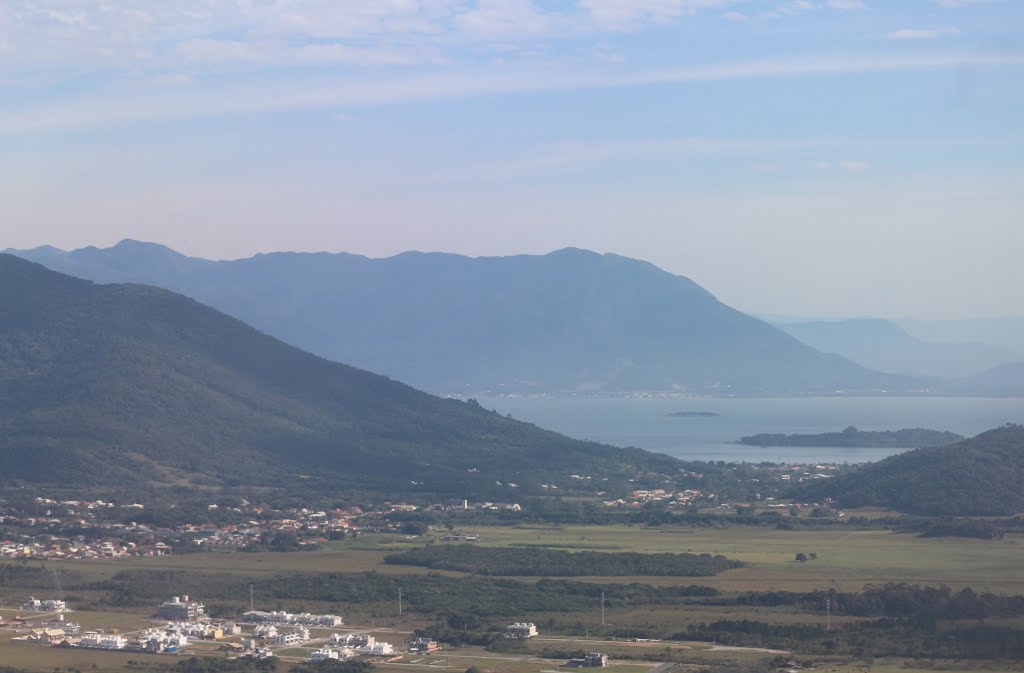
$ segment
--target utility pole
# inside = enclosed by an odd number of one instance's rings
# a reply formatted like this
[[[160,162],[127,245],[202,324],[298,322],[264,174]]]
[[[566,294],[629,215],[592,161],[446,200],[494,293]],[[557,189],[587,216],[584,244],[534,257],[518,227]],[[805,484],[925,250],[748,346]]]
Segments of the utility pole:
[[[250,611],[254,611],[254,585],[250,583]]]
[[[603,627],[605,624],[605,592],[601,592],[601,623]]]
[[[826,630],[830,630],[830,598],[826,598],[827,619],[826,626]]]
[[[398,606],[399,608],[398,613],[400,617],[402,614],[402,590],[400,587],[398,590]]]

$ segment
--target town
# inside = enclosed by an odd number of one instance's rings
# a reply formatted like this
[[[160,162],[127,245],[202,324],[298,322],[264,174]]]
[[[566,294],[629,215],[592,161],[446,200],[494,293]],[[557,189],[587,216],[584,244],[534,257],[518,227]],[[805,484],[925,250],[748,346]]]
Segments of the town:
[[[190,508],[92,500],[36,496],[30,501],[16,504],[0,498],[0,558],[54,560],[154,557],[185,551],[298,551],[366,533],[422,534],[426,529],[415,517],[446,517],[450,523],[472,516],[514,516],[529,508],[529,503],[456,500],[438,503],[393,503],[327,508],[308,506],[277,508],[240,498],[234,501],[212,502]],[[744,473],[736,479],[752,493],[746,498],[727,497],[704,488],[679,488],[668,484],[654,488],[637,488],[622,497],[598,500],[609,510],[637,510],[654,503],[669,511],[712,512],[755,506],[767,509],[820,508],[817,503],[793,503],[777,497],[777,490],[789,484],[832,477],[845,466],[834,464],[742,465]],[[687,472],[680,477],[697,485],[705,478],[701,473]],[[567,474],[566,484],[591,479],[584,474]],[[562,489],[556,484],[544,484],[545,491],[556,493]]]
[[[64,600],[28,598],[20,607],[21,613],[7,621],[0,617],[0,628],[13,633],[12,641],[41,646],[155,654],[192,654],[220,652],[232,657],[266,659],[277,656],[284,649],[292,659],[297,651],[303,651],[308,662],[341,661],[359,658],[369,662],[386,663],[397,662],[410,655],[426,655],[438,652],[442,647],[436,640],[415,636],[400,645],[378,639],[363,629],[341,630],[345,623],[341,616],[330,614],[291,613],[284,611],[248,610],[239,621],[210,618],[203,602],[184,595],[175,596],[155,607],[148,625],[133,631],[93,629],[85,630],[69,616],[73,613]],[[517,622],[506,627],[505,639],[524,640],[537,637],[539,633],[535,623]],[[606,667],[609,660],[607,653],[589,652],[583,657],[570,659],[563,664],[568,667]]]

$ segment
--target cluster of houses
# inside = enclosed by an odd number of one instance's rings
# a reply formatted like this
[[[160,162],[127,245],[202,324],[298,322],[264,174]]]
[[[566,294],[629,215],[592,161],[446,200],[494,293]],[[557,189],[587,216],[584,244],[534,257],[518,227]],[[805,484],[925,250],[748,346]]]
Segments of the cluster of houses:
[[[275,645],[286,646],[290,646],[299,645],[310,640],[310,630],[302,625],[289,630],[279,630],[274,624],[262,624],[253,629],[253,637]]]
[[[141,544],[131,541],[108,540],[97,542],[75,541],[50,537],[45,540],[18,542],[10,540],[0,541],[0,558],[56,560],[145,557],[162,556],[170,551],[171,547],[165,543]]]
[[[831,464],[820,464],[810,465],[794,464],[773,468],[778,474],[779,480],[790,482],[802,482],[806,481],[831,478],[835,476],[835,472],[839,469],[837,465]]]
[[[297,625],[321,627],[340,627],[345,623],[340,616],[327,614],[293,613],[282,611],[272,611],[268,612],[253,610],[243,614],[243,619],[247,622],[260,624],[283,625]]]
[[[67,610],[67,605],[64,600],[52,599],[37,599],[34,597],[29,597],[19,608],[24,611],[43,612],[63,612]]]
[[[361,655],[379,659],[390,660],[400,657],[401,653],[390,643],[376,640],[373,636],[366,634],[342,634],[334,633],[330,638],[328,643],[311,654],[309,661],[314,662],[321,662],[331,660],[339,660],[343,661]],[[437,642],[430,639],[416,638],[408,650],[416,652],[432,652],[439,648]]]
[[[26,641],[47,645],[57,645],[69,640],[77,641],[81,634],[81,628],[79,624],[71,622],[66,622],[62,616],[37,628],[32,628],[27,635],[22,638]]]
[[[669,506],[682,507],[689,507],[701,501],[714,500],[714,494],[706,496],[699,490],[688,489],[680,491],[674,491],[659,489],[640,489],[632,491],[629,496],[603,502],[607,507],[629,507],[638,508],[648,503],[657,502],[663,502]]]
[[[67,500],[36,497],[33,506],[16,507],[0,499],[0,523],[19,529],[21,533],[16,540],[0,540],[0,558],[64,559],[160,556],[183,544],[213,549],[237,549],[260,543],[267,536],[279,532],[294,532],[302,545],[315,545],[335,538],[367,532],[386,532],[387,525],[373,518],[406,508],[418,509],[418,506],[386,503],[379,511],[367,513],[360,508],[321,510],[304,507],[284,510],[271,510],[244,500],[238,505],[211,503],[205,506],[213,519],[232,519],[230,523],[197,521],[172,527],[164,527],[135,522],[125,523],[131,512],[143,512],[147,506],[139,503],[119,504],[104,501]],[[80,534],[64,537],[60,533],[70,529],[102,530],[104,535],[99,541],[88,540]]]
[[[78,624],[65,621],[63,614],[53,615],[51,620],[17,639],[51,646],[148,653],[179,653],[195,641],[224,641],[219,648],[227,653],[259,659],[275,656],[271,646],[297,646],[312,642],[310,648],[321,645],[308,656],[311,662],[340,661],[362,656],[382,661],[395,661],[403,655],[403,651],[366,633],[332,633],[329,637],[311,636],[310,627],[324,629],[340,626],[344,623],[340,616],[278,611],[249,611],[243,616],[250,626],[245,627],[233,622],[209,620],[203,604],[186,595],[173,597],[156,608],[157,618],[168,620],[164,624],[129,633],[96,629],[83,632]],[[40,612],[50,610],[64,611],[67,607],[65,601],[30,597],[23,605],[22,609]],[[506,638],[527,639],[539,635],[535,623],[517,622],[506,627]],[[404,652],[429,654],[439,650],[438,641],[417,636]],[[607,665],[607,655],[588,652],[583,658],[570,660],[566,666],[598,667]]]
[[[54,646],[77,647],[91,649],[116,650],[155,653],[175,653],[187,646],[190,640],[218,640],[233,632],[228,627],[205,624],[185,623],[169,623],[162,627],[145,629],[128,637],[115,631],[93,630],[82,632],[77,624],[69,624],[63,627],[56,626],[33,630],[24,640]]]
[[[244,630],[240,623],[210,620],[203,603],[185,595],[173,597],[157,606],[154,617],[167,623],[128,634],[98,629],[82,632],[79,625],[64,621],[64,615],[53,614],[51,621],[31,630],[19,640],[53,646],[151,653],[177,653],[194,641],[224,641],[220,649],[230,653],[258,658],[273,656],[272,646],[298,646],[313,640],[309,627],[325,629],[343,625],[343,619],[336,615],[301,613],[250,611],[243,616],[249,624]],[[393,657],[400,654],[391,643],[376,641],[374,637],[367,634],[352,633],[348,634],[334,633],[328,638],[321,637],[328,642],[317,656],[332,659],[343,659],[360,655],[374,657]],[[22,609],[38,612],[67,610],[64,600],[30,598],[22,605]],[[417,639],[413,645],[429,652],[437,648],[437,642]],[[28,619],[19,617],[14,620],[15,625],[23,626],[29,623]]]

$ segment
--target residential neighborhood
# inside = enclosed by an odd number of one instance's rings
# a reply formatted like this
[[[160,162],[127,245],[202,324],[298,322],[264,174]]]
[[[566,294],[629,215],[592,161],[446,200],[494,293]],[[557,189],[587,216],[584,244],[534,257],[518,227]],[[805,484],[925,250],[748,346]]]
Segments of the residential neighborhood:
[[[154,616],[147,626],[128,632],[120,632],[116,629],[96,629],[84,630],[75,622],[67,620],[64,614],[50,614],[35,626],[28,626],[29,620],[19,616],[9,623],[0,622],[0,626],[15,630],[13,640],[43,646],[170,654],[181,653],[187,647],[215,644],[219,650],[238,656],[265,658],[282,648],[320,647],[310,653],[310,661],[363,657],[373,660],[385,660],[402,655],[405,651],[424,653],[436,651],[439,647],[436,641],[414,637],[406,648],[380,640],[368,633],[355,631],[341,632],[331,630],[345,622],[339,615],[294,614],[281,611],[250,611],[244,614],[244,623],[210,618],[203,603],[186,596],[175,596],[155,607]],[[63,601],[41,600],[30,597],[23,605],[60,605],[65,612],[68,608]]]

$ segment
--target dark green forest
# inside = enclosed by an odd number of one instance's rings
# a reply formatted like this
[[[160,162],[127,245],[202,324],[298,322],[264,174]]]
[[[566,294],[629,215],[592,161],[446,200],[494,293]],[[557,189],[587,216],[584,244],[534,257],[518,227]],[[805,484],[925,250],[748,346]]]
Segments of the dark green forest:
[[[834,498],[842,507],[880,506],[923,516],[1006,516],[1024,512],[1024,426],[1010,424],[983,433],[975,437],[949,446],[916,450],[887,458],[831,479],[810,483],[795,491],[798,497],[814,499]]]
[[[629,552],[611,553],[585,551],[573,552],[543,548],[509,547],[481,547],[464,545],[434,545],[387,556],[385,562],[391,564],[420,566],[434,569],[453,570],[485,575],[508,576],[543,576],[558,577],[583,576],[709,576],[728,569],[740,567],[742,563],[719,555],[680,553],[660,553],[650,554]]]
[[[464,497],[513,498],[540,491],[539,485],[580,471],[596,478],[576,487],[624,490],[628,479],[652,473],[676,473],[680,463],[666,456],[574,440],[483,409],[477,404],[437,398],[376,374],[324,360],[287,345],[199,303],[167,291],[139,285],[99,285],[65,276],[9,255],[0,255],[0,416],[0,462],[6,467],[0,485],[49,484],[70,488],[109,487],[145,495],[153,485],[282,487],[291,484],[306,491],[335,492],[341,487],[389,493],[425,493]],[[517,482],[517,491],[496,485]]]
[[[891,431],[864,431],[850,425],[841,432],[810,434],[774,434],[766,433],[742,437],[737,443],[747,445],[766,447],[834,447],[838,448],[877,447],[911,448],[943,446],[964,440],[963,436],[950,432],[916,428]]]

